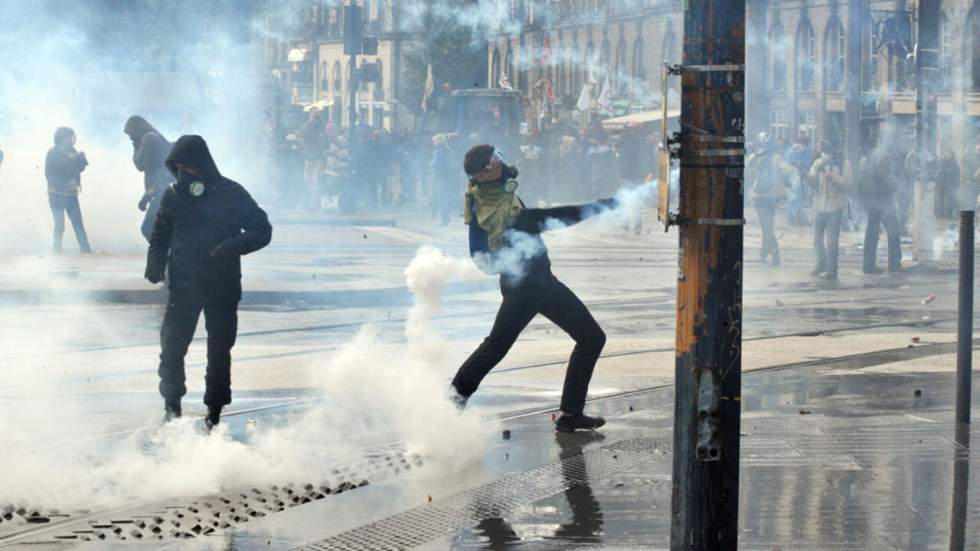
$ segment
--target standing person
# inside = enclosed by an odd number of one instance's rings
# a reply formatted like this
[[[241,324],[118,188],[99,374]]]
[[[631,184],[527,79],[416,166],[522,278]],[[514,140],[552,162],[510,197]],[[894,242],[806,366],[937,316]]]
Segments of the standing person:
[[[822,140],[820,157],[813,163],[809,171],[807,180],[812,188],[815,215],[814,220],[814,245],[818,263],[810,275],[823,276],[829,280],[836,280],[838,276],[839,239],[843,216],[846,207],[851,178],[851,171],[849,163],[840,160],[828,140]]]
[[[220,174],[203,138],[195,135],[184,135],[176,143],[165,164],[177,181],[166,189],[150,240],[145,277],[152,283],[159,283],[169,271],[169,298],[161,329],[160,379],[159,390],[165,401],[165,422],[182,415],[181,400],[186,392],[184,359],[203,309],[208,334],[205,402],[208,410],[205,424],[209,431],[219,421],[222,408],[231,402],[230,374],[232,349],[237,335],[237,310],[241,295],[241,256],[264,248],[271,240],[272,228],[265,213],[242,186]]]
[[[875,265],[881,223],[885,226],[888,246],[888,271],[893,272],[900,271],[902,255],[901,246],[901,224],[899,220],[895,184],[901,180],[895,173],[903,165],[896,152],[884,147],[871,151],[859,171],[859,192],[867,213],[867,223],[865,231],[863,271],[866,274],[880,274],[883,270]]]
[[[974,147],[972,154],[968,154],[964,162],[963,179],[963,183],[965,196],[964,208],[973,205],[980,193],[980,143],[976,143]]]
[[[567,332],[576,342],[566,373],[560,409],[562,413],[556,424],[557,430],[564,432],[601,427],[605,421],[600,417],[587,416],[583,412],[589,383],[595,366],[606,340],[605,334],[581,300],[554,276],[545,245],[540,235],[553,222],[568,225],[577,223],[615,204],[613,199],[587,205],[528,210],[516,194],[518,171],[505,163],[493,146],[484,144],[471,147],[464,157],[464,170],[470,180],[465,200],[464,218],[469,227],[470,252],[477,264],[487,272],[499,273],[503,300],[489,335],[462,365],[453,379],[454,398],[461,407],[477,389],[481,381],[504,357],[523,330],[537,314],[542,314]]]
[[[328,144],[326,139],[325,124],[318,110],[314,109],[310,111],[309,118],[302,128],[300,137],[303,149],[304,163],[304,179],[306,183],[309,208],[313,210],[319,210],[321,206],[320,180],[324,170],[324,163]]]
[[[795,168],[787,163],[765,133],[759,136],[757,151],[746,160],[746,171],[752,184],[753,204],[757,213],[762,234],[762,247],[760,251],[760,262],[765,263],[771,254],[771,262],[774,267],[780,265],[780,253],[778,240],[775,231],[775,217],[778,206],[786,198],[786,189],[796,174]]]
[[[81,190],[80,176],[88,164],[85,153],[75,150],[76,137],[72,128],[58,127],[54,135],[54,146],[47,153],[45,163],[45,174],[47,182],[48,199],[54,222],[53,241],[53,249],[55,253],[61,253],[63,236],[65,230],[64,217],[66,213],[72,225],[81,253],[87,254],[92,252],[84,225],[78,196]]]
[[[806,225],[806,219],[804,211],[807,204],[807,189],[804,183],[814,160],[809,146],[810,142],[805,134],[801,134],[786,153],[786,161],[795,168],[799,176],[800,185],[794,185],[790,190],[789,196],[786,207],[787,221],[793,225]]]
[[[960,166],[955,157],[952,146],[945,141],[940,144],[940,157],[938,161],[938,172],[936,182],[936,189],[934,210],[937,217],[947,219],[957,218],[960,208],[959,201],[961,196],[960,181],[961,173]]]
[[[138,171],[144,173],[144,193],[138,204],[138,208],[145,213],[140,232],[149,241],[165,187],[172,181],[172,177],[168,171],[165,162],[171,151],[172,144],[141,116],[133,115],[126,121],[123,132],[130,137],[133,147],[133,162]]]

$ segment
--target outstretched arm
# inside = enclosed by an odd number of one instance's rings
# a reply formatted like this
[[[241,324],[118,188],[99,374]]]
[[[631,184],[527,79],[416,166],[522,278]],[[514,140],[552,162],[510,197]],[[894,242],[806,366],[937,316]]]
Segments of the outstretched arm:
[[[549,224],[558,224],[562,226],[568,226],[576,224],[605,210],[614,208],[620,203],[616,199],[610,198],[583,205],[566,206],[536,209],[525,209],[518,217],[513,228],[530,234],[537,234],[549,229]]]

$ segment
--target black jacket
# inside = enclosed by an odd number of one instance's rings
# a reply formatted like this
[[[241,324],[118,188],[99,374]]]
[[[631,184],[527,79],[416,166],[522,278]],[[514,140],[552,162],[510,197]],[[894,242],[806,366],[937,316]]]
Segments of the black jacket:
[[[124,131],[131,139],[134,147],[133,162],[137,169],[144,174],[144,191],[160,191],[168,185],[173,179],[165,163],[172,149],[173,145],[162,136],[156,129],[140,116],[132,116],[127,120]]]
[[[81,186],[80,175],[88,164],[85,154],[77,152],[73,144],[74,131],[66,127],[59,127],[54,134],[54,147],[48,151],[45,161],[45,171],[48,193],[52,195],[69,196],[77,196]]]
[[[171,289],[201,293],[205,300],[216,302],[241,300],[241,267],[240,256],[259,250],[271,241],[272,227],[266,214],[242,186],[220,174],[203,139],[199,136],[182,136],[175,144],[165,164],[176,177],[175,163],[183,163],[200,171],[205,187],[202,195],[195,197],[187,190],[171,185],[166,188],[150,239],[146,270],[162,270],[165,266],[169,272],[169,285]],[[209,255],[220,243],[232,253],[228,258],[216,259]]]

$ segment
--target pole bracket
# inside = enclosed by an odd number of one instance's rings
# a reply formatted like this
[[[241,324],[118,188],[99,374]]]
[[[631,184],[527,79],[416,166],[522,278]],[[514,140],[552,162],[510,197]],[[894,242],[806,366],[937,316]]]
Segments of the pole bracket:
[[[683,224],[690,225],[702,225],[725,226],[744,226],[747,221],[743,218],[694,218],[690,219],[680,219],[675,221],[674,223],[679,225]]]

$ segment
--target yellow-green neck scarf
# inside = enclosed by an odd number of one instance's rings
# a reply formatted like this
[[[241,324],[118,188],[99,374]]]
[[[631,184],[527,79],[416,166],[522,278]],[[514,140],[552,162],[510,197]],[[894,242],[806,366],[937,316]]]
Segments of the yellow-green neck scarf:
[[[468,190],[465,195],[464,214],[464,219],[467,224],[471,224],[475,212],[477,225],[488,233],[488,245],[491,251],[496,251],[500,246],[503,233],[512,226],[518,215],[526,208],[516,194],[517,180],[508,180],[504,185],[478,185],[469,181]]]

